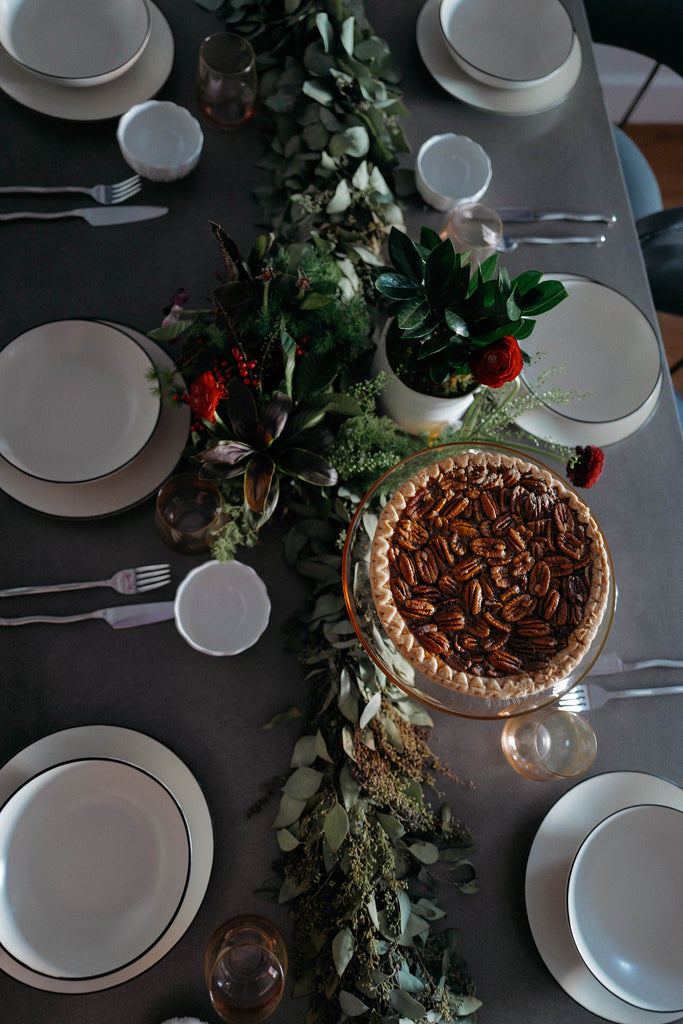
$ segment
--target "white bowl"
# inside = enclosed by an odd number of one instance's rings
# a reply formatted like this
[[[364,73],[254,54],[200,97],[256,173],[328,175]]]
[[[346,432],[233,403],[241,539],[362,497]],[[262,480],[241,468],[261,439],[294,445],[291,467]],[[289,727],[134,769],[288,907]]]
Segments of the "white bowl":
[[[574,31],[570,17],[560,0],[489,0],[441,0],[439,14],[442,36],[453,59],[471,78],[497,88],[523,89],[549,82],[563,69],[569,57],[574,40]]]
[[[492,178],[491,161],[482,147],[467,136],[447,133],[433,136],[422,145],[418,153],[415,172],[417,189],[424,200],[438,210],[447,211],[462,203],[478,201],[485,193]]]
[[[606,818],[591,831],[579,849],[570,871],[567,890],[567,909],[572,936],[583,962],[602,985],[625,1002],[647,1011],[668,1013],[683,1012],[683,884],[680,867],[683,844],[683,811],[653,804],[628,807]]]
[[[12,59],[27,71],[57,84],[74,87],[89,87],[113,80],[133,66],[147,45],[151,30],[151,14],[146,0],[59,0],[4,0],[0,5],[0,44]]]
[[[175,620],[178,631],[191,646],[204,653],[215,656],[235,655],[252,646],[264,632],[269,620],[271,605],[265,585],[253,569],[237,561],[223,563],[213,560],[200,565],[188,574],[178,588],[175,600]]]
[[[117,140],[126,163],[140,175],[152,181],[172,181],[183,177],[196,167],[202,150],[203,136],[199,123],[186,109],[168,101],[149,101],[134,106],[120,118],[117,130]]]

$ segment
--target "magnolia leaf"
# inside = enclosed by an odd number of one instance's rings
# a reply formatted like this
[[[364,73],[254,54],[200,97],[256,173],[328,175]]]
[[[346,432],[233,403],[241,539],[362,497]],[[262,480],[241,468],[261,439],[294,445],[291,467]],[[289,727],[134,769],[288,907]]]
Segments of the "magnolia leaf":
[[[262,409],[259,417],[257,430],[261,444],[269,445],[280,436],[286,424],[292,408],[292,399],[289,394],[278,392]],[[284,352],[286,343],[281,337]]]
[[[244,478],[244,490],[245,500],[249,508],[254,512],[260,514],[264,513],[268,503],[269,495],[275,472],[275,463],[267,456],[258,455],[249,461],[246,467]]]
[[[285,852],[289,852],[296,848],[301,843],[288,829],[284,828],[278,830],[277,835],[278,844],[281,850]]]
[[[197,458],[202,462],[224,466],[237,466],[246,461],[253,452],[251,445],[238,441],[220,440],[198,454]]]
[[[278,455],[278,466],[284,472],[318,486],[332,486],[336,483],[338,478],[336,469],[317,454],[302,448],[291,448]]]
[[[427,1012],[426,1007],[413,998],[410,994],[400,989],[392,989],[390,993],[390,1000],[393,1007],[402,1017],[406,1017],[408,1020],[416,1022],[421,1020]]]
[[[333,959],[337,973],[341,977],[352,958],[355,951],[355,941],[351,928],[345,927],[338,932],[332,941],[332,951]]]
[[[283,792],[280,800],[279,811],[273,823],[273,827],[277,829],[286,827],[293,824],[298,821],[306,806],[306,800],[295,798]]]
[[[360,728],[363,729],[380,710],[382,703],[382,694],[377,691],[368,702],[361,715],[359,723]]]
[[[255,443],[257,435],[258,415],[256,404],[253,395],[240,379],[233,379],[228,386],[227,410],[234,435],[239,440]]]
[[[325,837],[329,846],[333,853],[337,852],[341,846],[349,832],[349,821],[347,813],[343,806],[337,803],[330,810],[325,817],[324,830]]]
[[[319,787],[323,777],[322,773],[306,765],[297,768],[287,780],[283,788],[284,794],[296,800],[306,800],[315,794]]]
[[[368,1011],[369,1007],[353,994],[344,990],[339,993],[339,1003],[343,1013],[351,1017],[359,1016]]]
[[[434,844],[427,842],[415,843],[408,847],[409,851],[420,863],[427,864],[433,864],[439,861],[439,850]]]

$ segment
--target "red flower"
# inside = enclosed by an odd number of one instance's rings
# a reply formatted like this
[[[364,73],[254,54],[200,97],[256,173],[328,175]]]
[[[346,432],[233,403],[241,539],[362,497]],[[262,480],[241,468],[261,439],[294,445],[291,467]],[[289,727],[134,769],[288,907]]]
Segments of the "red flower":
[[[495,388],[515,379],[521,371],[523,366],[523,356],[517,340],[511,336],[505,336],[486,348],[476,351],[470,355],[469,362],[470,372],[480,384]]]
[[[213,420],[219,402],[225,395],[225,386],[217,382],[211,371],[205,371],[192,382],[189,393],[189,404],[192,412],[197,420]]]
[[[570,481],[576,486],[589,488],[597,482],[603,470],[605,456],[603,451],[597,447],[588,445],[584,447],[576,446],[576,456],[567,464],[567,475]]]

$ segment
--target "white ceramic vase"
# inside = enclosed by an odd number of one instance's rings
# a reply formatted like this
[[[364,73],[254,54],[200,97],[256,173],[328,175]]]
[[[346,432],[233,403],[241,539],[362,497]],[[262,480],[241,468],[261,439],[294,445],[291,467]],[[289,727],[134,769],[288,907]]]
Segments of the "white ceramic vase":
[[[393,420],[400,429],[412,434],[426,432],[431,435],[438,435],[447,427],[455,427],[459,426],[478,389],[467,394],[451,398],[442,398],[420,393],[407,386],[397,377],[390,364],[386,350],[386,341],[390,325],[394,321],[390,319],[384,325],[378,339],[371,372],[376,376],[381,372],[385,373],[389,381],[381,393],[378,402],[381,412]]]

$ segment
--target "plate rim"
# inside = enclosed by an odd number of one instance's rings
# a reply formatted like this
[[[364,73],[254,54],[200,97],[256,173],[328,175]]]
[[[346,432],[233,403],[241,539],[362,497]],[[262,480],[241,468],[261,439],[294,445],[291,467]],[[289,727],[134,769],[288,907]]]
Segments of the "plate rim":
[[[609,813],[642,802],[657,803],[683,810],[683,789],[676,783],[662,776],[636,770],[615,770],[601,773],[580,781],[555,801],[541,822],[531,843],[525,872],[524,897],[530,931],[539,955],[552,976],[571,998],[586,1009],[616,1024],[671,1024],[681,1018],[681,1011],[671,1014],[640,1009],[625,1002],[599,983],[581,959],[571,937],[566,908],[566,882],[574,854],[586,835]],[[573,828],[568,811],[578,804],[583,822]],[[590,815],[586,815],[586,792],[597,790]]]
[[[189,843],[189,871],[185,891],[177,912],[164,933],[152,947],[133,962],[107,974],[84,979],[57,978],[41,974],[10,958],[4,949],[0,948],[0,968],[12,977],[39,990],[62,993],[88,993],[105,990],[137,977],[155,964],[173,948],[190,926],[198,912],[207,890],[213,867],[214,837],[212,817],[202,789],[187,765],[169,748],[149,735],[127,727],[100,724],[71,727],[44,736],[23,748],[0,767],[0,804],[4,803],[21,784],[39,773],[38,764],[44,769],[69,760],[82,760],[92,756],[99,759],[114,760],[143,770],[164,787],[176,802],[184,819]]]
[[[26,330],[12,339],[0,349],[0,373],[4,358],[12,361],[15,357],[10,351],[15,346],[19,349],[20,345],[33,336],[47,335],[54,331],[58,337],[48,339],[47,347],[64,343],[70,340],[68,325],[73,325],[73,330],[79,332],[79,344],[83,340],[80,334],[83,328],[102,328],[105,337],[111,334],[112,342],[115,335],[122,336],[131,343],[140,355],[148,373],[155,368],[150,355],[140,341],[116,325],[92,318],[76,317],[45,321]],[[140,443],[136,442],[136,448],[120,464],[94,476],[87,476],[66,480],[45,476],[21,466],[10,457],[11,453],[3,452],[2,459],[27,476],[43,482],[67,485],[91,483],[114,475],[122,470],[140,455],[159,425],[162,404],[161,395],[154,399],[155,412],[151,429]],[[148,386],[146,391],[154,398],[152,389]],[[61,336],[57,328],[62,330]]]

